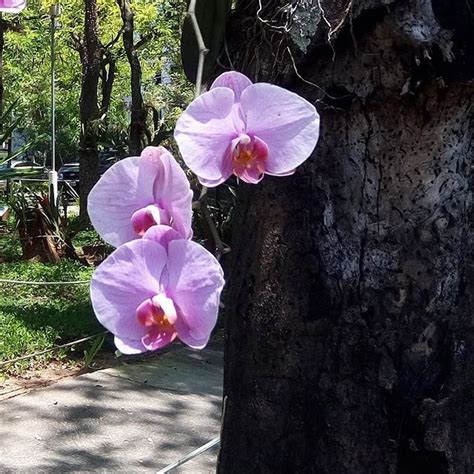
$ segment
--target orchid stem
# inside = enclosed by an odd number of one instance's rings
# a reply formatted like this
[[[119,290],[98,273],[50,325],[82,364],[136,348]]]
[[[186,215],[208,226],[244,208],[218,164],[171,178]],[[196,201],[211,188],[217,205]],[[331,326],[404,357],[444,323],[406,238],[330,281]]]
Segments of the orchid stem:
[[[195,13],[196,1],[198,0],[191,0],[189,6],[187,13],[191,20],[197,40],[199,50],[198,69],[197,67],[195,90],[195,99],[201,94],[202,86],[202,81],[204,65],[205,57],[209,51],[205,44]]]
[[[201,190],[201,194],[199,200],[193,202],[193,209],[199,209],[203,215],[206,223],[214,241],[214,249],[216,257],[219,260],[224,255],[230,252],[231,248],[226,244],[221,239],[218,231],[207,204],[207,187],[203,186]]]
[[[214,241],[216,259],[220,260],[222,256],[230,251],[230,247],[225,244],[221,239],[218,231],[207,204],[207,194],[208,188],[204,185],[201,189],[199,200],[193,203],[193,209],[200,209]],[[190,0],[187,14],[191,20],[195,34],[199,50],[198,67],[197,66],[195,89],[195,99],[202,93],[202,82],[205,58],[209,50],[206,46],[197,19],[195,12],[197,0]]]
[[[208,207],[206,203],[201,203],[200,209],[205,219],[213,238],[215,247],[215,255],[218,261],[224,255],[230,252],[230,247],[225,244],[221,239],[220,236]]]

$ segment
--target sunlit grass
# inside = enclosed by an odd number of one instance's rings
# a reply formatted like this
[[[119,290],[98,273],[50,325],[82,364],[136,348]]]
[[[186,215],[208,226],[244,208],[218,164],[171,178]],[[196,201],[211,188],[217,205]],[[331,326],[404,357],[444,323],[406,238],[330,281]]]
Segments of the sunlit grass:
[[[101,332],[102,328],[95,318],[90,302],[88,284],[65,286],[48,286],[40,287],[0,283],[0,362],[53,347],[52,346]],[[58,264],[45,264],[25,262],[0,264],[0,278],[5,279],[36,281],[64,281],[89,280],[93,269],[70,261],[64,261]],[[19,371],[34,364],[40,364],[57,357],[59,353],[49,353],[41,356],[32,361],[20,362],[8,367],[8,371]]]

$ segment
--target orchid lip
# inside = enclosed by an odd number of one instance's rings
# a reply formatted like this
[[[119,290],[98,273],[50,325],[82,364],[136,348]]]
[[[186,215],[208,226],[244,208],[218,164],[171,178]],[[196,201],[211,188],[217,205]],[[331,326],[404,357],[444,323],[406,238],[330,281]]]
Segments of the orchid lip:
[[[149,228],[155,225],[164,224],[171,224],[170,219],[167,217],[168,213],[162,208],[155,204],[151,204],[134,212],[131,218],[131,224],[134,231],[138,236],[142,237]]]
[[[173,341],[177,337],[177,332],[174,325],[177,320],[177,315],[173,300],[167,297],[162,292],[146,300],[137,307],[136,314],[138,323],[146,329],[146,334],[142,337],[142,342],[146,348],[153,350],[164,346]]]
[[[264,141],[255,136],[250,136],[246,134],[242,134],[232,143],[235,143],[232,155],[232,163],[233,173],[237,176],[248,182],[257,182],[262,178],[266,168],[265,164],[268,158],[268,147]]]

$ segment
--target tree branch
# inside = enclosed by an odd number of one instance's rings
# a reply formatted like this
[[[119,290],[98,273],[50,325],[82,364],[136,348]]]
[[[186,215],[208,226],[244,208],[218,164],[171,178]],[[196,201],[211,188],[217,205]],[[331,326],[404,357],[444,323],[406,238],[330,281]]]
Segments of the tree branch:
[[[123,25],[119,30],[117,34],[110,42],[105,45],[103,45],[103,47],[105,50],[109,50],[111,48],[117,43],[121,36],[124,30],[124,29]]]

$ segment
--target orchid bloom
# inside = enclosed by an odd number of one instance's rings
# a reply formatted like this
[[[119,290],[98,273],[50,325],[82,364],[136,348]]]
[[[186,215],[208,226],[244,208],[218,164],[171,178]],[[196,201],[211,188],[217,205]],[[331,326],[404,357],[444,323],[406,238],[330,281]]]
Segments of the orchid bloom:
[[[26,0],[0,0],[0,12],[15,14],[20,13],[26,6]]]
[[[222,269],[212,254],[195,242],[181,239],[179,234],[173,229],[166,226],[153,226],[144,234],[143,239],[131,241],[118,248],[98,267],[93,276],[91,286],[91,300],[98,320],[114,335],[117,348],[124,354],[134,354],[161,348],[172,342],[176,337],[192,348],[203,348],[207,343],[217,320],[220,295],[224,284]]]
[[[99,235],[107,242],[116,247],[131,240],[141,238],[150,227],[159,224],[171,226],[185,239],[191,238],[192,204],[193,193],[184,172],[169,152],[164,147],[146,147],[140,157],[132,157],[121,160],[107,170],[89,194],[88,201],[88,212],[92,223]]]
[[[312,153],[317,142],[319,133],[319,116],[313,105],[296,94],[277,86],[265,83],[253,83],[245,76],[237,72],[227,72],[218,77],[212,85],[209,91],[201,95],[192,102],[178,120],[175,131],[175,137],[184,160],[190,169],[196,174],[203,185],[210,187],[217,186],[226,180],[233,174],[248,183],[258,183],[265,174],[280,176],[291,175]]]

